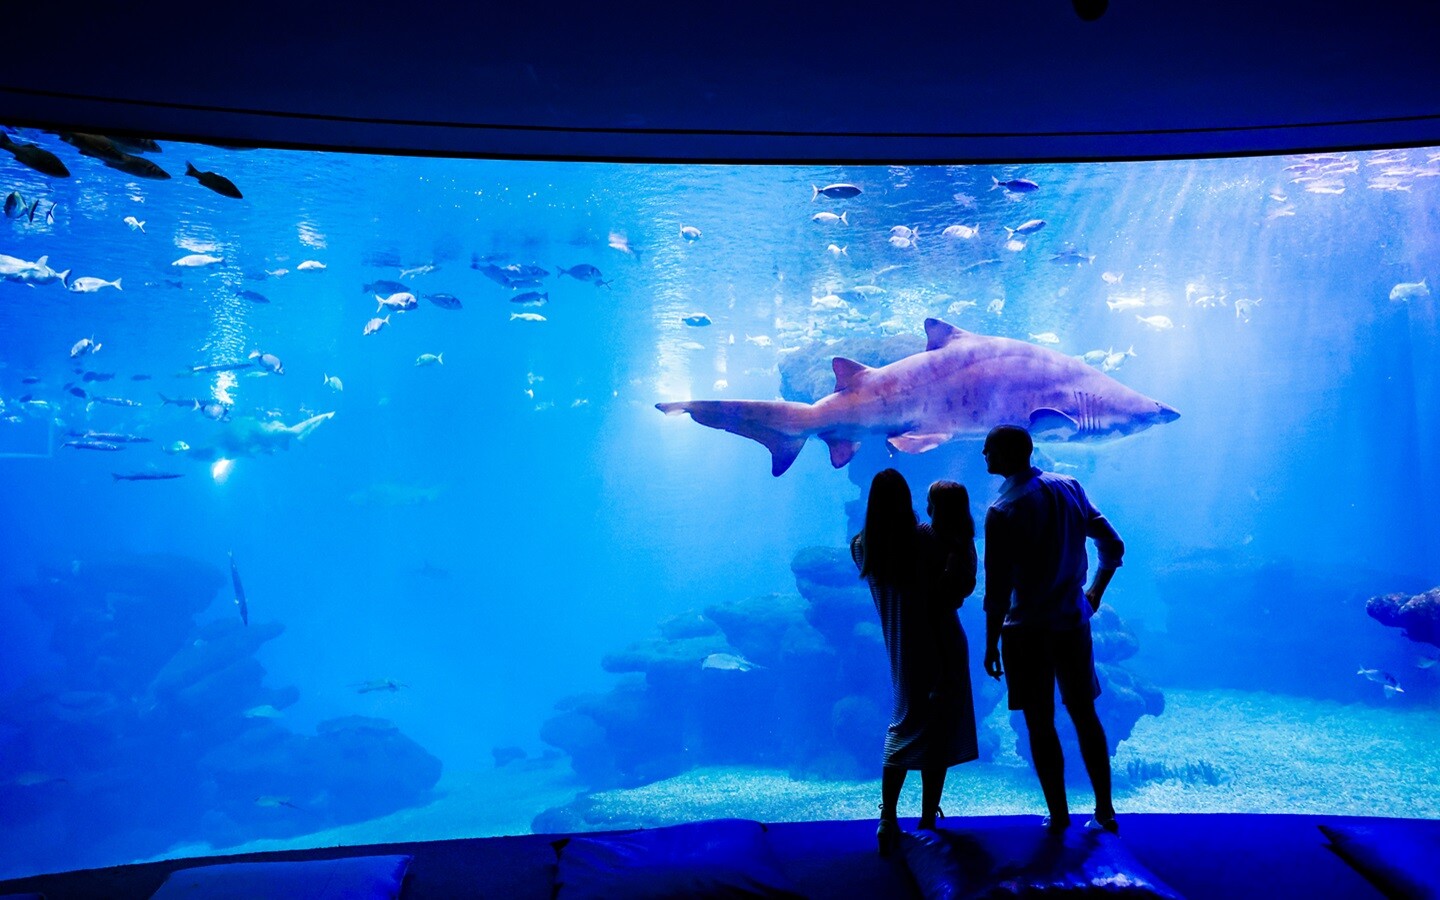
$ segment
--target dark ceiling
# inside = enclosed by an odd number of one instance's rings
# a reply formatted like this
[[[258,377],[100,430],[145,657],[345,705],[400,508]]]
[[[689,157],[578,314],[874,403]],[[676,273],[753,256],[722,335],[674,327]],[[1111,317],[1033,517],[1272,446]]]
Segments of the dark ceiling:
[[[1115,0],[1100,21],[1081,22],[1067,0],[987,0],[983,2],[817,2],[469,3],[451,0],[356,4],[261,0],[226,7],[170,1],[79,3],[32,2],[7,6],[6,53],[0,56],[0,122],[222,142],[492,156],[656,160],[970,161],[1158,157],[1440,142],[1440,3],[1428,0],[1347,5],[1283,0]]]

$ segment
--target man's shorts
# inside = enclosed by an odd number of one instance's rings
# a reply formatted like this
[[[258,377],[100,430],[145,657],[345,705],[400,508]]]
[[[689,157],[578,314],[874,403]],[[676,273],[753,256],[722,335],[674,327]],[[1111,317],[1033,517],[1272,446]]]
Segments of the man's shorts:
[[[1062,701],[1068,706],[1074,703],[1092,703],[1102,691],[1095,671],[1091,631],[1088,621],[1077,628],[1059,631],[1041,628],[1005,627],[1001,634],[1001,653],[1007,687],[1009,709],[1016,710],[1053,708],[1055,687],[1057,683]]]

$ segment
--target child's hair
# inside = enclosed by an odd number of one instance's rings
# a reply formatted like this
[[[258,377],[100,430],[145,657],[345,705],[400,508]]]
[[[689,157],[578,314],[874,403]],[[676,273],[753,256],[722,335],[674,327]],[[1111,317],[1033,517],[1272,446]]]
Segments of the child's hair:
[[[974,519],[971,513],[968,491],[962,484],[947,480],[933,482],[928,491],[928,499],[933,529],[943,537],[966,541],[973,540],[975,533]]]

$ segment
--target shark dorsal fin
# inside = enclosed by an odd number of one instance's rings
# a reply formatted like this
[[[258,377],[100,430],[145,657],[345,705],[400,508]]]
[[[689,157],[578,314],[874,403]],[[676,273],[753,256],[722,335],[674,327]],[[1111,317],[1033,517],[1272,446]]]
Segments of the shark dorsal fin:
[[[953,340],[965,336],[967,332],[939,319],[930,318],[925,320],[924,325],[927,338],[926,350],[931,351],[941,348]]]
[[[832,361],[832,368],[836,379],[835,392],[843,391],[854,385],[859,377],[870,370],[870,368],[858,362],[842,357],[835,357]]]

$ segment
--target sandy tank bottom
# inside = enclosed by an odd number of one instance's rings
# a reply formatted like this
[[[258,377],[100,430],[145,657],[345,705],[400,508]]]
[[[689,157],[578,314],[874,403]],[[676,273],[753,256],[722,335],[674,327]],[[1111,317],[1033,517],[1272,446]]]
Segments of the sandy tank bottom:
[[[1155,776],[1131,788],[1118,779],[1116,804],[1121,814],[1151,812],[1341,814],[1440,819],[1440,748],[1433,710],[1395,706],[1351,705],[1256,692],[1169,690],[1164,716],[1143,718],[1113,760],[1118,771],[1137,761],[1179,769],[1204,763],[1220,782]],[[344,827],[282,839],[262,839],[231,847],[175,846],[157,859],[328,846],[433,840],[529,833],[531,819],[544,809],[568,803],[578,795],[575,780],[564,760],[531,760],[498,769],[446,775],[437,787],[437,799],[427,806]],[[735,767],[707,767],[636,788],[604,791],[591,795],[587,815],[597,830],[659,825],[722,817],[740,817],[768,821],[874,819],[879,796],[879,781],[799,780],[782,771]],[[971,815],[1043,814],[1043,802],[1032,772],[1008,743],[995,762],[954,767],[948,778],[943,809],[951,820]],[[920,804],[918,774],[908,780],[901,802],[901,816],[915,816]],[[1094,806],[1087,785],[1070,781],[1070,798],[1076,814]]]

